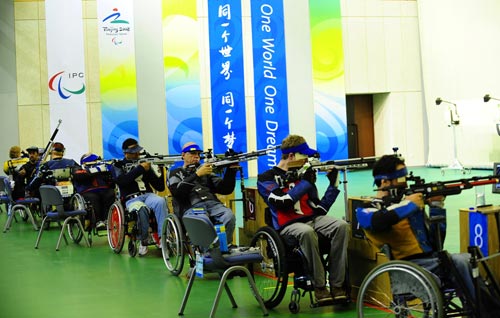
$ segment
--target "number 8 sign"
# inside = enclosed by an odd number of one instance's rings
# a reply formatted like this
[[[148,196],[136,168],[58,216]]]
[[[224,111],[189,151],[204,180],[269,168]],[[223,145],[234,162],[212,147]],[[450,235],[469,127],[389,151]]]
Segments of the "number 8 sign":
[[[481,250],[484,256],[488,256],[488,229],[487,216],[481,213],[477,212],[469,212],[469,245],[474,246],[478,246]]]

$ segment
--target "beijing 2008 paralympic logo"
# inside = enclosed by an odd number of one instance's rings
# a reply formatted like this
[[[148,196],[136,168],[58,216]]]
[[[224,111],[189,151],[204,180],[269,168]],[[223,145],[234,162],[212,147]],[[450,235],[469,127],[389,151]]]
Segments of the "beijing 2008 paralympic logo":
[[[109,15],[101,21],[103,22],[107,22],[106,21],[112,18],[115,18],[109,23],[116,24],[128,24],[130,23],[126,20],[118,20],[118,19],[121,15],[119,11],[118,13],[118,8],[113,8],[113,13]]]
[[[68,73],[67,77],[62,75],[66,72],[64,71],[60,71],[51,77],[48,84],[50,90],[58,92],[59,96],[63,99],[67,99],[74,95],[79,95],[85,92],[86,87],[82,81],[81,88],[77,89],[78,90],[69,89],[63,86],[62,82],[64,78],[72,79],[76,78],[80,78],[83,80],[84,75],[83,72],[73,73]],[[53,85],[57,80],[57,88]]]
[[[129,24],[128,20],[120,19],[121,14],[116,7],[112,9],[113,13],[104,18],[101,22],[109,22],[110,26],[104,26],[103,29],[107,36],[112,36],[111,42],[115,45],[119,45],[123,43],[123,42],[120,36],[127,36],[130,31],[130,26],[112,26],[114,25],[125,24]]]

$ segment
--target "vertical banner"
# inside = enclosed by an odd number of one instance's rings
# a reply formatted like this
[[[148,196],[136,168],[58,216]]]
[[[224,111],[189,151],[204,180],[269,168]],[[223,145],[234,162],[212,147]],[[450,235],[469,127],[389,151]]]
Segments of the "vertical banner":
[[[283,4],[283,0],[252,0],[251,5],[254,76],[255,102],[257,149],[269,148],[278,145],[289,133],[288,102],[285,46]],[[277,164],[276,150],[268,155],[260,157],[258,161],[258,173],[264,172]]]
[[[64,144],[67,149],[64,156],[77,160],[89,150],[87,124],[85,68],[82,10],[82,4],[80,0],[45,0],[47,47],[48,81],[49,103],[51,128],[53,132],[61,119],[62,123],[56,139]]]
[[[121,146],[123,141],[128,138],[138,138],[138,119],[137,104],[135,58],[133,12],[133,0],[97,0],[100,66],[100,79],[102,110],[102,118],[103,154],[106,159],[123,157]]]
[[[197,20],[196,0],[162,0],[163,49],[164,72],[165,84],[169,150],[169,154],[177,154],[181,152],[184,143],[191,141],[203,146],[202,129],[202,122],[200,90],[199,36],[199,24]]]
[[[344,64],[340,4],[340,0],[309,0],[312,49],[313,88],[317,135],[317,147],[321,154],[322,160],[343,159],[348,157],[347,140],[347,128],[344,73]]]
[[[213,147],[216,154],[226,152],[228,148],[240,152],[247,152],[246,142],[247,140],[244,83],[242,29],[241,0],[218,0],[208,1],[209,44],[210,54],[211,90],[213,137]],[[242,163],[245,172],[247,164]]]
[[[469,212],[469,246],[478,246],[482,252],[484,256],[489,256],[488,239],[488,226],[487,215],[477,212]]]

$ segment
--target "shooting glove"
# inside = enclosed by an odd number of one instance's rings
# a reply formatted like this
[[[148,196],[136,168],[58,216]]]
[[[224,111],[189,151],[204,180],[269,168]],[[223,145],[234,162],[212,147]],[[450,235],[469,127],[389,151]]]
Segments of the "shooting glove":
[[[332,170],[327,173],[327,178],[329,179],[330,185],[336,188],[338,188],[340,176],[338,169],[336,169],[335,166]]]
[[[308,168],[302,176],[302,179],[307,181],[311,183],[311,184],[315,184],[317,178],[316,177],[316,172],[314,169],[310,168]]]

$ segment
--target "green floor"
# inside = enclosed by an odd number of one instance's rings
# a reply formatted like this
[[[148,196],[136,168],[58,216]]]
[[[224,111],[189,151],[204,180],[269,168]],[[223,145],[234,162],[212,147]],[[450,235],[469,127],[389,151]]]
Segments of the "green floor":
[[[28,222],[14,223],[9,233],[0,233],[0,317],[34,317],[38,318],[79,317],[176,317],[187,282],[184,272],[180,277],[172,276],[167,270],[161,257],[161,251],[153,247],[147,256],[131,258],[125,250],[119,255],[113,253],[109,248],[106,237],[93,237],[94,243],[91,248],[71,243],[67,247],[63,244],[59,252],[54,251],[59,231],[53,229],[44,233],[38,250],[33,249],[37,234]],[[217,310],[217,317],[262,317],[261,311],[251,294],[246,280],[236,277],[230,283],[239,308],[233,309],[224,294]],[[187,318],[208,316],[218,283],[217,277],[211,276],[206,279],[196,281],[184,314]],[[311,317],[355,317],[354,306],[309,308],[309,299],[302,299],[300,312],[297,316],[288,311],[289,294],[280,305],[270,311],[269,317],[293,317],[300,316]],[[475,190],[468,190],[447,199],[448,219],[448,234],[445,246],[450,252],[459,252],[458,209],[474,205]],[[348,194],[354,196],[374,194],[370,191],[372,182],[369,171],[356,171],[348,174]],[[449,171],[442,177],[440,169],[416,168],[414,173],[423,177],[428,181],[456,179],[464,177],[455,171]],[[343,200],[340,196],[331,213],[341,218],[345,213]],[[487,203],[500,205],[500,195],[493,195],[487,185],[486,195]],[[491,174],[484,170],[476,170],[466,177]],[[7,217],[5,213],[0,213],[0,228],[3,229]],[[242,226],[241,207],[237,207],[238,226]],[[320,176],[318,181],[320,189],[325,186],[325,177]],[[254,185],[256,180],[248,180],[247,185]]]

